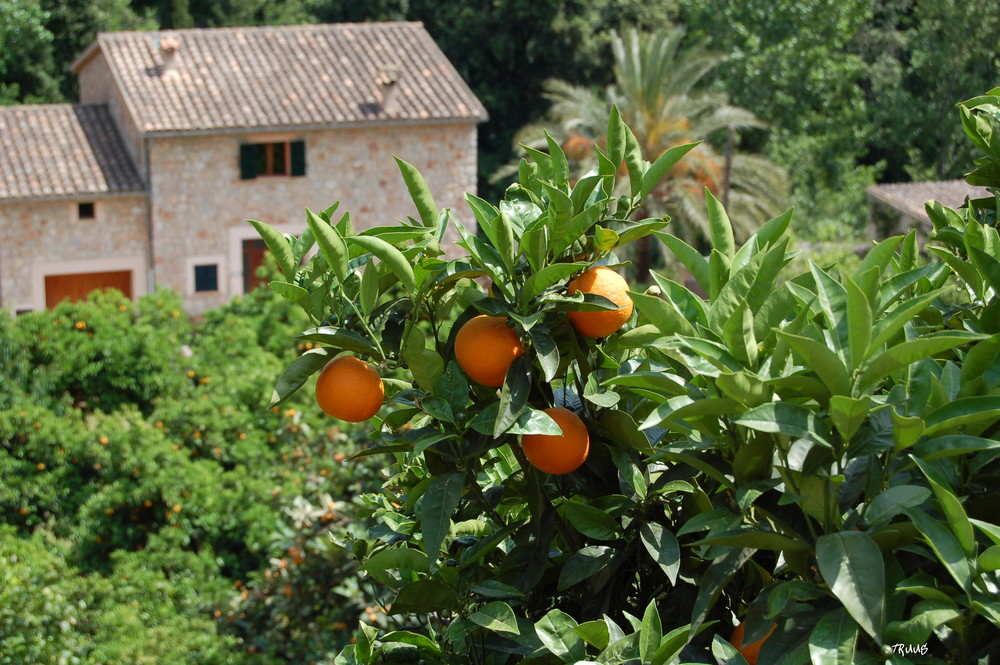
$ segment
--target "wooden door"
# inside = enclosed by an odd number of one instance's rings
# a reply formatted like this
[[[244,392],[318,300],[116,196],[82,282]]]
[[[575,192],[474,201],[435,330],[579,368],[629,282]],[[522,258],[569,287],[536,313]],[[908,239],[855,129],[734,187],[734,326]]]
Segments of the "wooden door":
[[[259,286],[263,286],[266,281],[256,276],[257,269],[264,263],[264,256],[267,249],[264,240],[259,239],[244,240],[242,245],[243,265],[243,275],[244,293],[250,292]]]
[[[119,290],[128,298],[132,298],[132,270],[55,275],[49,275],[45,277],[45,299],[47,308],[53,308],[60,302],[64,300],[77,301],[83,299],[94,290],[113,288]]]

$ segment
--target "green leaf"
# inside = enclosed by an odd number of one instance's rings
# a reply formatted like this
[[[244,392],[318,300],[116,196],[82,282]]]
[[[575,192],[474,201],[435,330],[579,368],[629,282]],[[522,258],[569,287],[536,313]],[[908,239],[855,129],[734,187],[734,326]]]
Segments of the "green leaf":
[[[428,579],[408,583],[400,589],[391,605],[389,614],[418,614],[458,610],[458,600],[453,589],[439,581]]]
[[[705,196],[708,213],[712,247],[727,257],[732,258],[735,254],[735,241],[732,226],[727,213],[721,203],[714,196],[707,186],[705,187]]]
[[[961,503],[942,474],[930,464],[916,457],[910,457],[927,479],[934,493],[951,529],[967,557],[974,557],[976,550],[975,536],[972,525]]]
[[[945,567],[962,590],[967,594],[971,592],[972,584],[972,572],[967,559],[957,539],[951,531],[921,508],[904,508],[903,512],[907,515],[924,537],[925,542],[933,551],[938,559]]]
[[[869,251],[863,259],[854,274],[855,279],[873,267],[877,267],[880,273],[884,274],[892,259],[892,257],[896,249],[903,240],[903,236],[894,236],[879,243]]]
[[[429,637],[408,631],[392,631],[381,636],[380,641],[384,644],[396,643],[409,645],[433,654],[441,654],[441,647]]]
[[[369,261],[364,268],[361,281],[360,300],[362,313],[367,317],[371,315],[380,295],[379,283],[380,279],[379,271],[374,262]]]
[[[944,248],[934,247],[928,246],[926,249],[936,255],[948,264],[957,275],[971,287],[976,295],[981,298],[983,294],[983,280],[981,275],[973,264],[960,258]]]
[[[850,278],[845,278],[846,304],[848,319],[848,334],[851,363],[853,368],[859,367],[866,359],[871,342],[872,328],[872,313],[867,298],[856,284]]]
[[[568,182],[569,176],[569,165],[563,150],[557,141],[556,141],[545,131],[544,133],[551,161],[552,172],[551,177],[552,181],[561,187]]]
[[[876,324],[873,332],[874,338],[871,342],[871,349],[879,349],[903,328],[905,324],[909,322],[922,311],[931,301],[940,296],[943,290],[937,290],[927,294],[923,295],[904,302],[890,312]],[[855,363],[860,366],[860,361]]]
[[[788,552],[810,552],[810,547],[802,541],[783,534],[771,531],[765,531],[750,527],[743,527],[711,534],[707,537],[691,544],[692,546],[709,545],[720,545],[732,547],[751,547],[759,549]]]
[[[579,550],[567,559],[560,572],[557,589],[563,591],[591,577],[610,564],[617,554],[614,548],[606,546],[588,546]]]
[[[654,599],[647,606],[643,616],[639,637],[639,654],[641,662],[650,662],[657,649],[658,649],[662,638],[662,624]]]
[[[972,453],[991,451],[997,451],[1000,447],[1000,441],[967,435],[946,435],[923,440],[917,443],[914,449],[916,456],[928,462],[934,461],[947,457],[963,456]]]
[[[347,246],[337,230],[320,216],[307,209],[307,221],[308,227],[314,235],[321,254],[327,265],[342,285],[347,279],[349,256]]]
[[[854,665],[856,644],[858,633],[858,625],[843,609],[839,608],[822,616],[809,635],[809,652],[812,665]]]
[[[408,191],[414,203],[421,221],[425,227],[434,228],[437,224],[438,210],[433,197],[425,180],[417,168],[398,157],[394,156],[396,163],[399,168]]]
[[[720,635],[716,634],[712,638],[711,648],[713,657],[715,658],[718,665],[747,665],[747,661],[736,648]]]
[[[928,488],[912,485],[898,485],[886,489],[874,497],[868,505],[864,513],[865,520],[872,526],[877,526],[883,523],[887,523],[894,517],[902,512],[904,508],[921,506],[930,496],[931,492]]]
[[[294,282],[298,266],[294,259],[291,245],[283,234],[273,227],[263,222],[255,220],[246,220],[253,226],[264,241],[268,249],[274,257],[279,268],[287,281]]]
[[[450,529],[451,517],[460,501],[464,487],[464,474],[457,472],[449,472],[435,478],[424,494],[417,511],[423,538],[423,547],[432,561],[436,560],[442,544]]]
[[[654,522],[645,522],[640,528],[640,538],[646,550],[664,572],[672,585],[676,585],[676,581],[680,570],[680,546],[675,534]]]
[[[817,566],[831,590],[858,625],[876,640],[880,642],[884,623],[885,597],[885,568],[880,550],[870,536],[858,531],[849,531],[820,536],[816,541]]]
[[[614,540],[620,536],[620,530],[617,520],[602,510],[589,504],[572,501],[567,501],[559,506],[558,512],[579,532],[591,538],[599,540]]]
[[[842,358],[832,351],[825,345],[806,337],[790,334],[783,331],[776,331],[780,338],[788,343],[791,348],[803,358],[807,367],[811,368],[821,380],[831,395],[850,395],[850,376]]]
[[[752,548],[733,548],[713,561],[702,575],[692,612],[691,631],[697,631],[704,622],[709,612],[716,601],[721,591],[750,558],[756,550]]]
[[[853,398],[841,395],[831,396],[829,414],[836,428],[840,433],[845,442],[849,442],[857,431],[867,418],[872,405],[871,398],[867,396]]]
[[[674,147],[661,153],[653,162],[643,177],[639,197],[646,198],[679,160],[691,150],[699,145],[701,141]]]
[[[274,389],[268,408],[272,408],[280,404],[293,394],[307,381],[310,376],[324,367],[336,354],[331,349],[325,348],[308,350],[291,363],[279,378]]]
[[[578,625],[574,630],[586,643],[594,647],[600,651],[604,651],[608,647],[610,640],[610,633],[607,622],[600,620],[595,620]]]
[[[411,292],[415,289],[415,279],[412,265],[398,249],[386,241],[374,236],[352,236],[350,241],[376,256],[397,276],[404,287]]]
[[[786,402],[777,402],[764,404],[748,411],[734,422],[740,425],[759,431],[784,434],[796,438],[806,438],[832,449],[829,432],[815,413],[802,406]]]
[[[519,634],[519,629],[514,611],[507,603],[500,601],[493,601],[481,607],[469,616],[470,620],[480,626],[494,632],[510,634]]]
[[[926,426],[924,434],[929,436],[942,431],[962,427],[970,428],[980,424],[986,424],[996,421],[1000,415],[1000,396],[983,396],[966,397],[954,400],[935,410],[926,416]]]
[[[982,552],[979,556],[977,561],[980,568],[985,571],[991,572],[1000,569],[1000,545],[993,545]]]
[[[305,289],[301,287],[287,282],[277,281],[272,281],[267,285],[270,289],[285,299],[295,303],[302,307],[306,312],[311,312],[311,298],[309,292]]]
[[[655,231],[654,235],[667,245],[670,250],[683,264],[706,293],[709,291],[711,281],[709,264],[702,254],[682,240],[670,234]]]
[[[634,202],[638,197],[648,165],[643,158],[641,148],[633,131],[625,124],[625,146],[624,159],[629,177],[630,187],[630,194]]]
[[[917,361],[956,347],[984,338],[985,336],[972,333],[961,333],[956,331],[928,335],[906,341],[889,348],[884,352],[873,358],[856,382],[856,390],[864,392],[891,374],[904,368]]]
[[[850,347],[849,340],[847,305],[847,293],[844,287],[813,263],[810,261],[810,269],[815,281],[819,305],[827,322],[827,329],[839,355],[845,358]]]
[[[359,354],[370,355],[381,360],[381,356],[377,347],[368,340],[357,333],[346,329],[332,326],[323,326],[309,329],[294,336],[295,339],[299,339],[319,342],[335,348],[354,352]]]
[[[767,246],[774,245],[784,234],[787,229],[795,209],[792,208],[763,224],[757,232],[756,235],[762,246]]]
[[[418,325],[412,325],[404,342],[401,354],[411,374],[418,385],[428,392],[432,392],[438,380],[444,372],[444,361],[436,351],[426,348],[426,337]]]
[[[514,360],[507,372],[501,391],[498,414],[493,429],[493,438],[498,438],[518,421],[527,404],[531,386],[530,361],[523,355]]]
[[[695,335],[696,331],[689,320],[670,302],[658,297],[641,293],[629,292],[630,297],[641,316],[657,327],[660,332],[665,335],[670,335],[677,332],[687,335]]]
[[[544,290],[571,275],[587,267],[588,263],[581,262],[577,263],[563,263],[551,264],[528,276],[524,283],[522,294],[522,302],[529,302]]]
[[[625,126],[621,118],[617,105],[613,105],[609,115],[607,131],[607,157],[616,171],[624,159],[625,155]]]
[[[553,609],[535,624],[535,630],[539,639],[548,651],[567,663],[572,663],[586,658],[586,648],[584,642],[574,631],[578,623],[569,615],[557,609]]]

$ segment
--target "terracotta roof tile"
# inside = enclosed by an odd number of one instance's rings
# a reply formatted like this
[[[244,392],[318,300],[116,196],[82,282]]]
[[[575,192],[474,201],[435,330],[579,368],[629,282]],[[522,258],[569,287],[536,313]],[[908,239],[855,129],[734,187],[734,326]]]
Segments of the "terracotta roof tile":
[[[106,56],[141,131],[148,133],[196,132],[365,123],[487,119],[483,107],[419,22],[401,22],[299,26],[202,29],[155,32],[100,33],[96,45]],[[382,71],[398,66],[398,89],[388,109],[381,108],[381,86],[377,80]],[[164,68],[159,46],[162,36],[177,37],[180,45],[170,65]],[[78,70],[88,57],[89,49],[74,66]]]
[[[143,186],[105,105],[59,105],[0,106],[0,200],[118,194],[144,191]]]
[[[909,216],[914,219],[929,223],[924,206],[927,201],[936,200],[948,207],[956,208],[962,205],[967,197],[974,198],[989,196],[989,192],[984,188],[970,185],[963,180],[939,181],[881,184],[868,187],[866,191],[869,197],[876,199]]]

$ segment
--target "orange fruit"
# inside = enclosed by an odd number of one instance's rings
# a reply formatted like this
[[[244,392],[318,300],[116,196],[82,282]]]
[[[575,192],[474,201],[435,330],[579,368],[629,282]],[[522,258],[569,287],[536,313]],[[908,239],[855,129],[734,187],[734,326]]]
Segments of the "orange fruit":
[[[382,380],[374,368],[354,356],[344,355],[329,362],[321,371],[317,379],[315,388],[316,400],[324,412],[333,417],[348,422],[360,422],[370,419],[380,410],[384,400],[384,388]]]
[[[741,622],[734,630],[729,642],[740,652],[749,665],[756,665],[759,652],[765,642],[777,628],[777,624],[774,624],[763,638],[757,641],[747,645],[743,645],[743,639],[745,627],[745,622]]]
[[[543,410],[562,428],[562,435],[549,435],[533,434],[523,435],[521,443],[522,449],[529,462],[541,471],[552,474],[567,474],[579,468],[587,458],[589,451],[589,436],[585,425],[578,415],[562,406]]]
[[[455,354],[458,364],[467,375],[479,384],[489,387],[499,387],[503,385],[507,371],[515,359],[523,354],[524,350],[514,329],[507,326],[507,318],[484,315],[475,316],[461,327],[455,341]]]
[[[570,311],[568,317],[574,328],[583,335],[595,339],[609,336],[622,327],[632,314],[634,304],[628,293],[628,284],[618,273],[604,266],[598,266],[589,269],[569,282],[567,291],[571,295],[580,292],[597,294],[607,298],[619,306],[618,310]]]

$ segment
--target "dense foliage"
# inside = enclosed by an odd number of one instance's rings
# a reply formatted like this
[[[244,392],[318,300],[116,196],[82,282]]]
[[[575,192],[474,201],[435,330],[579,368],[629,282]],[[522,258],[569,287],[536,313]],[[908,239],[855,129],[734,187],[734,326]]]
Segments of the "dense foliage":
[[[312,403],[296,402],[274,411],[266,409],[270,378],[295,355],[286,338],[297,324],[288,307],[267,291],[246,296],[193,324],[182,312],[180,298],[165,291],[142,297],[136,305],[117,294],[94,295],[90,300],[0,321],[0,512],[0,663],[23,665],[38,663],[304,663],[324,657],[347,642],[346,629],[364,609],[359,592],[346,573],[350,560],[330,548],[327,532],[357,519],[357,495],[375,482],[375,468],[355,464],[345,470],[344,458],[364,443],[363,433],[333,427]]]
[[[853,663],[986,664],[1000,651],[1000,517],[996,483],[1000,467],[1000,239],[996,226],[1000,123],[1000,88],[962,105],[963,126],[984,154],[970,180],[993,187],[997,195],[955,211],[931,205],[936,230],[925,259],[915,233],[882,241],[854,269],[837,271],[810,263],[805,273],[791,273],[790,211],[767,222],[743,244],[737,244],[725,208],[706,190],[712,248],[707,258],[669,231],[668,218],[630,219],[692,145],[676,146],[651,163],[644,160],[637,138],[613,110],[596,172],[571,184],[568,162],[556,140],[521,163],[518,180],[497,205],[469,195],[482,237],[459,228],[466,256],[445,261],[438,247],[452,216],[437,209],[418,171],[399,161],[420,219],[356,234],[348,215],[309,213],[309,230],[296,239],[258,225],[284,273],[272,286],[303,307],[315,325],[299,336],[323,344],[293,361],[278,381],[275,400],[286,400],[328,361],[347,351],[414,380],[388,382],[389,408],[375,419],[381,441],[364,455],[385,454],[390,476],[379,491],[364,496],[376,518],[367,535],[345,536],[341,545],[359,559],[362,576],[382,586],[385,618],[363,622],[337,663],[748,663],[759,657],[727,640],[737,622],[747,644],[763,639],[759,662],[784,665]],[[620,247],[649,234],[656,234],[687,267],[705,296],[655,273],[655,287],[629,295],[637,313],[624,328],[598,340],[580,333],[573,313],[615,311],[619,303],[573,290],[571,278],[597,265],[615,267]],[[476,384],[456,342],[467,322],[485,314],[503,318],[520,343],[499,389]],[[581,467],[555,476],[541,471],[527,448],[528,437],[571,435],[551,416],[553,406],[573,410],[589,430],[589,455]],[[320,250],[302,269],[298,263],[315,242]]]

